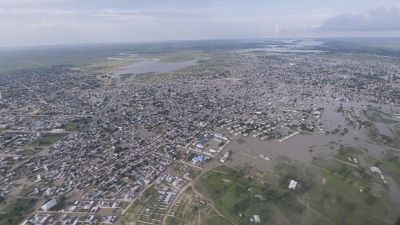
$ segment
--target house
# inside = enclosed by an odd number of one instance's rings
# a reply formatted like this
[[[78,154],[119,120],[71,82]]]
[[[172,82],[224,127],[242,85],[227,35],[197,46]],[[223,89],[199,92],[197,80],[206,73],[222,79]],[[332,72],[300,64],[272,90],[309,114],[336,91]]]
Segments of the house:
[[[252,221],[255,223],[260,223],[261,221],[260,216],[258,215],[253,215]]]
[[[289,184],[288,188],[294,190],[296,189],[298,182],[294,180],[291,180]]]
[[[382,174],[381,170],[377,167],[370,167],[370,171],[375,174],[380,174],[378,175]]]

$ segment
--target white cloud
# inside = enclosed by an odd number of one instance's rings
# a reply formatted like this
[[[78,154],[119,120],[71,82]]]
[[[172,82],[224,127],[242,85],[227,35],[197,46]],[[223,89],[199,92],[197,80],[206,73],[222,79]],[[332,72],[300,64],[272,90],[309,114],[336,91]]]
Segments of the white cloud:
[[[340,14],[335,16],[328,19],[323,23],[321,27],[317,28],[318,31],[365,31],[369,32],[378,31],[400,31],[400,8],[395,6],[393,7],[377,7],[368,11],[364,13],[354,14],[349,13],[345,14]]]

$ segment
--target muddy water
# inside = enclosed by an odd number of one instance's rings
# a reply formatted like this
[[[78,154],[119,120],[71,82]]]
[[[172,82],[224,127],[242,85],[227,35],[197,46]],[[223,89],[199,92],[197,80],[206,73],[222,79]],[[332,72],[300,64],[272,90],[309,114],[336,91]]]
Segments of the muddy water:
[[[321,120],[326,130],[331,131],[339,126],[341,130],[346,127],[349,131],[347,135],[333,134],[327,135],[324,133],[302,134],[293,137],[280,143],[276,140],[263,141],[257,138],[239,136],[232,136],[233,140],[226,149],[232,151],[231,159],[226,163],[230,166],[237,167],[250,166],[260,171],[272,173],[275,165],[279,162],[278,157],[283,156],[288,157],[293,160],[309,165],[314,157],[324,157],[333,156],[336,152],[340,144],[355,146],[367,152],[359,157],[360,164],[367,169],[371,166],[364,158],[367,154],[378,159],[382,159],[387,149],[386,147],[375,144],[370,141],[368,135],[368,130],[364,129],[355,129],[348,126],[344,117],[335,110],[341,104],[338,102],[330,102],[329,104],[323,103],[318,103],[317,106],[321,106],[325,108]],[[394,204],[400,204],[400,189],[390,176],[384,174],[388,181],[388,193]],[[362,102],[356,103],[352,102],[342,103],[345,106],[357,105],[359,107],[366,104]],[[239,138],[245,140],[245,143],[239,144],[236,140]],[[272,160],[266,160],[259,155],[268,156]]]
[[[281,142],[274,140],[263,141],[257,138],[248,138],[240,137],[246,141],[244,144],[238,144],[235,140],[230,144],[229,149],[233,151],[232,164],[243,165],[241,164],[248,163],[262,170],[269,170],[273,168],[270,166],[274,164],[274,158],[281,156],[285,156],[298,161],[308,164],[312,161],[313,157],[320,156],[326,156],[334,154],[337,150],[337,143],[348,144],[354,143],[354,137],[358,137],[364,135],[358,130],[348,128],[349,132],[346,136],[334,135],[327,135],[324,133],[304,134],[298,135]],[[335,111],[337,105],[320,104],[317,106],[321,106],[325,108],[321,121],[328,131],[337,128],[339,124],[342,128],[347,127],[345,119],[342,115]],[[273,159],[269,161],[259,158],[260,154],[263,154]],[[331,146],[335,146],[335,148],[331,150]],[[332,144],[334,141],[336,144]]]

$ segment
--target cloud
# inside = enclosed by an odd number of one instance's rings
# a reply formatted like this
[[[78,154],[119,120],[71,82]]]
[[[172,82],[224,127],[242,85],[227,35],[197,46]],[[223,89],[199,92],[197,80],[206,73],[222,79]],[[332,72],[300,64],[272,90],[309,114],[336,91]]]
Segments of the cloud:
[[[318,27],[316,31],[360,31],[364,32],[383,31],[400,31],[400,8],[395,6],[393,7],[378,7],[370,10],[364,13],[352,14],[351,13],[339,14],[330,18],[323,22],[322,26]]]

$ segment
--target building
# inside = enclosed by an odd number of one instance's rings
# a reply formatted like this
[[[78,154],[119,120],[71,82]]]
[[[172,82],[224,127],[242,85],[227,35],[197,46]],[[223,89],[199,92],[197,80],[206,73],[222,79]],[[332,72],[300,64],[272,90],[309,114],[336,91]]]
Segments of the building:
[[[58,202],[57,201],[56,199],[53,199],[44,204],[41,208],[43,211],[47,211],[51,209],[55,206],[56,206]]]
[[[291,180],[289,184],[288,188],[294,190],[296,189],[298,182],[294,180]]]

